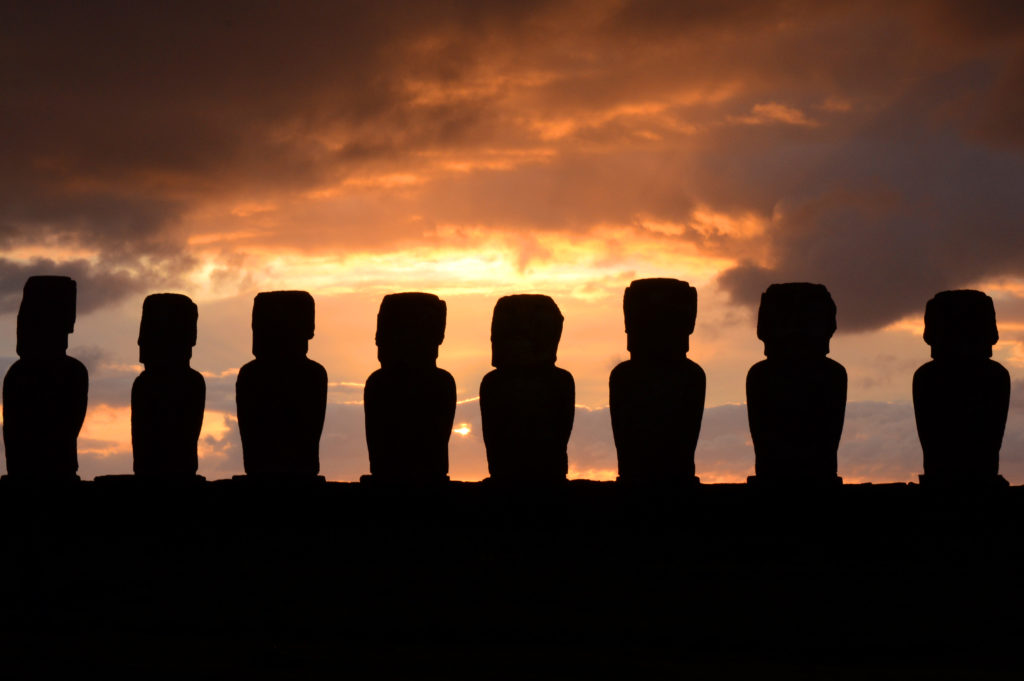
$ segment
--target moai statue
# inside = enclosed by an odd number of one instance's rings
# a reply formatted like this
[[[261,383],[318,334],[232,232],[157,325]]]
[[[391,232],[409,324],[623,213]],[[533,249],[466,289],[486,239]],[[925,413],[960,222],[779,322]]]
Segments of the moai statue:
[[[919,368],[913,377],[913,396],[917,428],[924,455],[924,473],[921,483],[948,485],[1003,483],[998,473],[999,454],[1009,407],[1010,378],[1006,368],[991,359],[993,346],[998,338],[993,300],[981,291],[957,290],[938,293],[926,305],[924,339],[931,348],[932,360]]]
[[[33,276],[26,281],[17,319],[17,353],[20,359],[11,366],[5,377],[3,387],[3,429],[8,474],[11,478],[64,479],[77,479],[77,440],[87,409],[88,374],[84,364],[66,354],[69,334],[73,332],[76,315],[76,281],[64,276]]]
[[[625,482],[694,482],[694,454],[702,419],[706,388],[706,375],[699,365],[688,359],[689,341],[696,319],[697,291],[685,281],[664,278],[634,280],[625,291],[623,302],[629,359],[616,366],[611,373],[609,383],[611,420],[618,458],[619,480]]]
[[[305,291],[260,292],[254,299],[252,319],[254,360],[241,367],[236,384],[236,401],[245,472],[251,476],[315,477],[319,472],[319,442],[326,412],[327,374],[321,365],[307,358],[308,342],[314,335],[315,310],[313,297]]]
[[[563,318],[556,304],[550,297],[542,295],[513,295],[500,298],[494,309],[491,332],[493,370],[483,378],[480,389],[480,404],[483,433],[491,481],[500,482],[564,482],[568,469],[567,446],[574,419],[575,384],[570,373],[555,366],[557,347],[562,332]]]
[[[195,476],[198,469],[197,445],[203,420],[205,401],[205,382],[201,374],[190,367],[190,360],[197,337],[198,308],[188,296],[170,293],[148,295],[144,301],[138,341],[140,362],[146,367],[133,383],[131,398],[131,420],[134,473],[138,476],[167,478]]]
[[[772,284],[762,295],[758,317],[757,336],[764,342],[766,359],[754,365],[748,372],[746,386],[749,425],[755,452],[756,481],[760,483],[800,483],[823,484],[841,482],[837,475],[837,451],[843,427],[847,392],[847,374],[842,365],[828,358],[829,342],[836,328],[836,306],[824,285],[804,283]]]
[[[377,317],[376,345],[381,368],[370,375],[364,388],[364,414],[372,480],[380,482],[428,483],[448,480],[448,448],[456,407],[456,386],[452,375],[436,366],[439,346],[443,340],[446,322],[446,303],[433,294],[410,292],[388,295],[383,298]]]

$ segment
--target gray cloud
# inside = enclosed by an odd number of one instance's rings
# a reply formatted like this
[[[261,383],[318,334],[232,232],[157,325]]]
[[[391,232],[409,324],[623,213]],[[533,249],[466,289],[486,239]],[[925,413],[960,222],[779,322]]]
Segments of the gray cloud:
[[[769,283],[788,281],[813,281],[827,284],[838,304],[841,329],[852,330],[875,328],[909,313],[922,311],[925,302],[938,291],[964,287],[985,277],[1024,273],[1024,193],[1024,156],[991,148],[948,130],[933,130],[929,124],[929,106],[942,104],[931,97],[909,102],[899,116],[894,114],[859,136],[831,150],[828,158],[798,171],[809,175],[775,206],[780,216],[766,237],[774,262],[767,268],[749,262],[724,273],[719,282],[738,301],[753,306]],[[930,86],[940,91],[959,83],[944,80]]]
[[[156,271],[149,268],[140,270],[121,267],[112,269],[81,259],[59,262],[39,257],[26,264],[0,258],[0,314],[14,312],[19,307],[25,282],[30,276],[58,274],[71,277],[77,284],[77,310],[80,315],[93,311],[131,295],[167,286],[174,282],[174,275],[163,271]]]
[[[708,482],[707,471],[714,471],[717,475],[741,481],[754,473],[754,455],[749,435],[745,405],[725,405],[704,410],[700,436],[695,454],[695,466],[697,476]]]

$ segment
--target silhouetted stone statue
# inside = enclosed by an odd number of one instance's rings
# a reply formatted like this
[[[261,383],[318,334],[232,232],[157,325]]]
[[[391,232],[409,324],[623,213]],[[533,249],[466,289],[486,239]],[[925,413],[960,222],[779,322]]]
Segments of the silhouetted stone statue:
[[[236,386],[236,401],[245,472],[248,476],[315,477],[319,471],[319,442],[325,418],[327,390],[327,373],[321,365],[307,358],[308,342],[314,335],[315,300],[305,291],[260,292],[254,299],[252,319],[254,360],[240,368]]]
[[[452,375],[436,366],[439,345],[443,341],[446,322],[446,303],[433,294],[411,292],[387,295],[382,301],[377,318],[376,344],[381,367],[367,379],[364,391],[364,412],[371,476],[374,481],[420,483],[441,482],[448,479],[448,448],[456,407],[456,386]]]
[[[563,318],[556,304],[550,297],[542,295],[513,295],[500,298],[494,309],[491,332],[493,370],[483,377],[480,389],[480,404],[483,434],[491,480],[498,482],[549,482],[564,481],[568,470],[567,447],[574,419],[575,384],[570,373],[555,366],[557,347],[562,332]]]
[[[66,354],[69,334],[73,332],[76,315],[76,282],[64,276],[33,276],[26,281],[17,319],[17,352],[20,359],[11,366],[5,377],[3,387],[3,428],[8,473],[12,478],[77,479],[77,440],[87,409],[88,374],[84,364]]]
[[[702,420],[706,388],[706,377],[701,367],[687,358],[690,337],[696,323],[697,290],[681,280],[663,278],[634,280],[625,291],[623,302],[629,359],[616,366],[611,373],[609,383],[611,421],[618,458],[619,479],[624,482],[693,482],[695,450]]]
[[[764,342],[766,359],[754,365],[748,372],[746,386],[749,425],[755,452],[756,481],[760,483],[837,483],[837,451],[843,427],[847,392],[847,374],[842,365],[828,358],[829,342],[836,328],[836,307],[827,289],[818,283],[772,284],[762,295],[758,317],[757,336]]]
[[[998,474],[999,454],[1008,412],[1010,393],[1010,375],[1004,367],[991,359],[993,345],[999,340],[992,298],[979,291],[958,290],[938,293],[926,305],[924,339],[931,347],[932,360],[919,368],[913,377],[913,396],[917,428],[924,455],[924,472],[920,482],[930,484],[953,485],[1003,482]]]
[[[146,369],[134,380],[131,396],[131,417],[134,473],[139,476],[160,477],[193,477],[198,471],[197,445],[202,425],[205,402],[205,382],[201,374],[190,367],[192,348],[196,343],[198,310],[192,300],[181,294],[161,293],[147,296],[144,302],[138,342],[139,359]]]

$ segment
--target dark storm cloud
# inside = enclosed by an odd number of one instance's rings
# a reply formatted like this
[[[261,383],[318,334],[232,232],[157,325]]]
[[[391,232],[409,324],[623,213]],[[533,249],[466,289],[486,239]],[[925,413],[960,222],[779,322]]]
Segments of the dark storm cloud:
[[[21,301],[23,287],[28,277],[36,275],[59,275],[68,276],[75,280],[77,285],[77,314],[84,314],[121,299],[129,294],[142,292],[162,283],[166,276],[152,271],[134,272],[123,270],[108,270],[102,265],[97,265],[84,260],[74,260],[59,262],[47,259],[36,259],[28,263],[22,263],[0,258],[0,314],[17,311]]]
[[[936,291],[964,287],[988,276],[1024,274],[1024,155],[987,146],[957,131],[935,125],[936,114],[948,93],[973,86],[972,73],[946,74],[927,84],[924,93],[916,92],[844,144],[834,146],[825,156],[800,168],[801,178],[776,206],[778,216],[766,238],[775,260],[769,268],[747,263],[723,274],[720,282],[739,301],[753,305],[769,283],[785,281],[813,281],[827,284],[839,307],[841,328],[848,330],[873,328],[919,310]]]

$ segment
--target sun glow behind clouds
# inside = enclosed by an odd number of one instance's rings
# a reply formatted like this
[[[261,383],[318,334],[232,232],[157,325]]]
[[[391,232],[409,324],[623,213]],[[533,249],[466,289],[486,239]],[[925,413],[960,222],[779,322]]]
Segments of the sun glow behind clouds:
[[[261,290],[280,288],[308,290],[319,296],[372,291],[427,290],[441,295],[487,294],[511,291],[541,291],[587,299],[621,293],[621,288],[637,276],[684,276],[697,285],[709,282],[720,272],[735,263],[734,259],[709,255],[690,242],[642,233],[637,227],[599,226],[582,235],[557,232],[527,234],[476,227],[441,225],[425,238],[430,245],[407,247],[384,252],[314,253],[295,250],[252,248],[246,252],[242,264],[234,270],[233,278],[239,288],[258,280]],[[218,250],[200,253],[201,264],[190,277],[190,289],[198,300],[223,296],[216,273],[225,267]]]
[[[612,468],[580,468],[570,462],[567,478],[571,480],[580,479],[598,481],[615,481],[618,475],[617,470]]]
[[[126,406],[111,406],[106,404],[90,405],[79,438],[79,454],[103,458],[131,451],[131,409]]]

